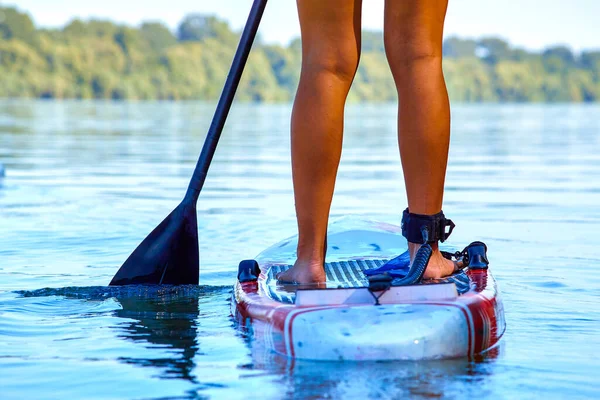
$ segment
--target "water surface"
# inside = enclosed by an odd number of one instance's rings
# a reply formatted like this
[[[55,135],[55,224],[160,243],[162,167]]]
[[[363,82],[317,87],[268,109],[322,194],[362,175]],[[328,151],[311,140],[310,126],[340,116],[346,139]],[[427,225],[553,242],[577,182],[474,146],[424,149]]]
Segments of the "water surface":
[[[597,398],[600,394],[600,292],[598,236],[600,214],[600,105],[457,105],[453,107],[452,139],[443,211],[458,224],[448,244],[461,247],[476,239],[488,243],[491,268],[499,283],[506,311],[507,331],[499,348],[483,359],[411,363],[329,363],[291,361],[263,350],[238,330],[230,316],[229,300],[238,262],[295,233],[295,226],[289,155],[289,105],[234,105],[198,205],[201,264],[201,286],[134,289],[105,287],[117,269],[139,242],[177,205],[183,195],[209,125],[215,105],[202,103],[126,103],[15,101],[0,100],[0,164],[4,164],[5,176],[0,178],[0,398],[34,398],[398,398],[403,396],[413,398]],[[350,105],[347,110],[344,149],[331,217],[352,215],[398,224],[406,202],[396,140],[395,105]]]

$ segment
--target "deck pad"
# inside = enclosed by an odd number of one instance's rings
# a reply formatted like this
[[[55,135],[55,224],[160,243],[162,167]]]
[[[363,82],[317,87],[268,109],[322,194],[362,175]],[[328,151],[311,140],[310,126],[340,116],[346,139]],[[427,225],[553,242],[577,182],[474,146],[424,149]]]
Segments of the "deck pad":
[[[324,267],[327,279],[327,287],[340,288],[347,288],[354,287],[356,288],[368,286],[368,281],[366,276],[362,271],[379,267],[389,260],[385,259],[379,259],[373,260],[369,259],[367,260],[352,260],[326,263]],[[276,283],[276,275],[281,272],[285,271],[291,267],[291,265],[274,265],[268,270],[267,284]]]
[[[351,260],[325,263],[324,267],[327,279],[325,289],[367,288],[370,284],[364,271],[381,267],[389,260],[387,259],[356,259]],[[276,275],[292,267],[292,265],[276,265],[271,265],[266,274],[265,284],[267,292],[272,299],[284,303],[294,304],[295,300],[296,291],[299,285],[281,283],[277,281]],[[469,290],[469,278],[462,270],[450,276],[445,278],[433,280],[424,280],[421,284],[425,285],[455,283],[458,294],[462,294]],[[302,285],[305,289],[307,285]]]

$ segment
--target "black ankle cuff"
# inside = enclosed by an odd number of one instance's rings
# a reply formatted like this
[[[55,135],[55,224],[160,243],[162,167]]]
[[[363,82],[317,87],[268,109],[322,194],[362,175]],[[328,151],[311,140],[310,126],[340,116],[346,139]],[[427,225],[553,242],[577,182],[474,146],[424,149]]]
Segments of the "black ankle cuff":
[[[433,215],[426,215],[410,213],[408,208],[403,212],[402,223],[402,234],[410,243],[433,243],[439,241],[444,242],[450,235],[456,225],[451,220],[445,218],[443,211]],[[451,228],[446,233],[446,227]]]

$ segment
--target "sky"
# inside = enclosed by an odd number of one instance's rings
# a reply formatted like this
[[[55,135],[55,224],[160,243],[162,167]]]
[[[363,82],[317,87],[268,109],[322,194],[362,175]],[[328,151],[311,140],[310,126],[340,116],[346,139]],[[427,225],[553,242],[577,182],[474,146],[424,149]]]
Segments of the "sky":
[[[584,49],[600,49],[600,0],[450,0],[445,27],[445,36],[457,36],[474,38],[493,35],[503,37],[516,46],[532,50],[539,50],[549,45],[565,44],[577,51]],[[252,0],[170,0],[166,1],[146,0],[0,0],[0,6],[15,5],[23,11],[27,11],[38,26],[61,27],[73,18],[88,19],[92,17],[109,19],[118,22],[136,25],[145,20],[159,20],[174,29],[186,14],[193,13],[215,14],[229,21],[232,27],[239,29],[244,25]],[[269,0],[259,32],[264,41],[286,44],[293,38],[300,35],[296,12],[296,0]],[[363,0],[363,28],[381,30],[383,26],[383,10],[384,0]]]

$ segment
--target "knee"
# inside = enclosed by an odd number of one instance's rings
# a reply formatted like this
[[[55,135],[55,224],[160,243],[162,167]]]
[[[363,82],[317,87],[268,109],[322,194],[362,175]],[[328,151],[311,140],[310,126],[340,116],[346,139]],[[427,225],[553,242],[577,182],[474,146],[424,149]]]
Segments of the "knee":
[[[310,75],[310,79],[314,79],[317,76],[332,78],[350,86],[355,76],[358,67],[360,56],[355,44],[352,46],[333,46],[327,49],[313,49],[304,54],[302,64],[302,74]]]
[[[442,56],[442,47],[441,40],[429,37],[428,32],[421,33],[412,31],[405,34],[393,33],[388,33],[384,35],[384,43],[386,55],[393,74],[396,75],[400,70],[404,73],[417,67],[430,68],[441,68]]]

